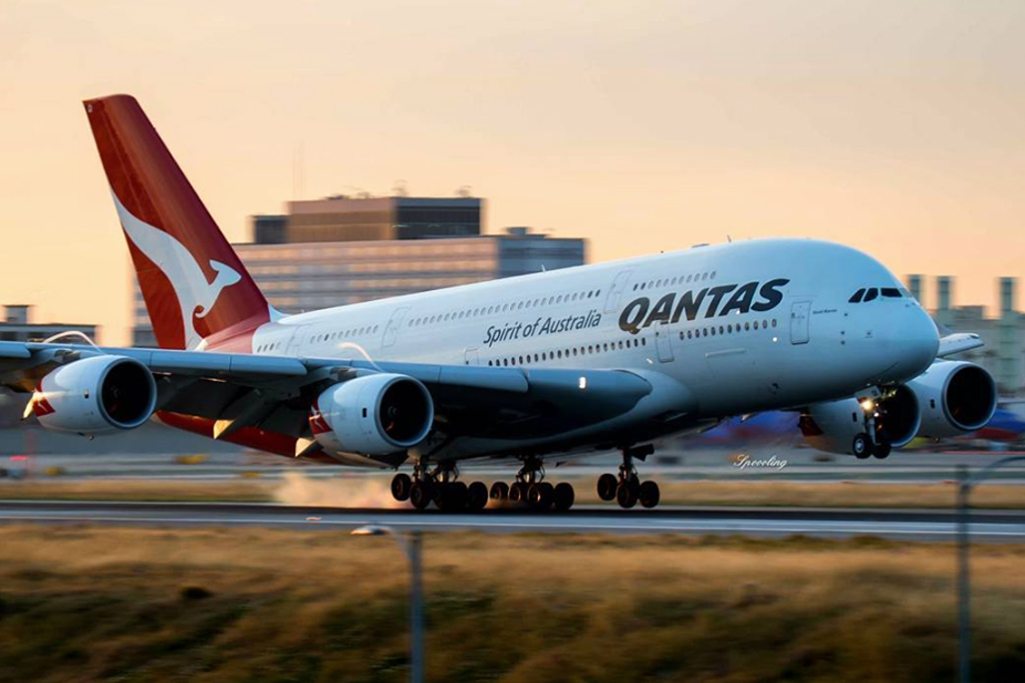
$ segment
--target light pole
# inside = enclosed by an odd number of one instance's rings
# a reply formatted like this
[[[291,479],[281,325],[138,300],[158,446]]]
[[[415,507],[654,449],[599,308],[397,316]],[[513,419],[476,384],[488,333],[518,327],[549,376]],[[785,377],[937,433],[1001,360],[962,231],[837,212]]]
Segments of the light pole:
[[[970,539],[969,530],[970,502],[969,497],[973,487],[985,480],[996,469],[1012,462],[1025,461],[1025,456],[1010,456],[994,461],[972,475],[965,465],[958,465],[957,518],[958,577],[958,628],[959,680],[963,683],[970,683],[971,636],[970,591]]]
[[[366,525],[353,530],[350,535],[359,536],[391,536],[407,556],[410,566],[410,683],[424,683],[424,641],[422,573],[422,540],[420,531],[414,530],[407,533],[399,532],[388,526]]]

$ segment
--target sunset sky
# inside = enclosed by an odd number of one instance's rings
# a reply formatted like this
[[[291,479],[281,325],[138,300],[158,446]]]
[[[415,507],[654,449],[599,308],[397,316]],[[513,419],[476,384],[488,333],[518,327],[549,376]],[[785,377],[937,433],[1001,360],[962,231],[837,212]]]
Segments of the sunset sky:
[[[37,319],[102,323],[104,343],[126,342],[130,308],[127,252],[80,100],[122,91],[137,96],[230,240],[245,240],[248,214],[279,211],[294,196],[297,152],[302,149],[301,199],[360,189],[386,195],[400,178],[412,194],[448,196],[464,184],[488,200],[488,230],[517,224],[590,239],[592,260],[606,260],[710,242],[785,235],[832,239],[865,249],[898,273],[957,274],[956,302],[993,304],[996,275],[1024,275],[1025,244],[1025,2],[982,1],[568,2],[545,0],[446,2],[215,2],[210,0],[57,2],[1,0],[0,22],[0,303],[36,303]]]

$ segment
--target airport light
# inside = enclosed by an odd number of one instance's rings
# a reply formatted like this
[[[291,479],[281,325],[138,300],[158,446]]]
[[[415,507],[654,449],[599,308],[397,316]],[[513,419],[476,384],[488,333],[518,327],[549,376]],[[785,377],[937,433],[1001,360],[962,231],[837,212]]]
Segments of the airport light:
[[[990,463],[972,476],[966,465],[958,465],[957,520],[958,572],[958,618],[959,680],[963,683],[970,682],[971,636],[970,589],[970,546],[969,517],[970,513],[969,498],[972,488],[989,477],[994,470],[1011,463],[1025,461],[1025,456],[1009,456]]]
[[[356,528],[349,534],[353,536],[391,536],[406,555],[410,566],[410,683],[424,683],[424,636],[422,576],[422,541],[420,531],[416,530],[404,533],[387,526],[371,524]]]

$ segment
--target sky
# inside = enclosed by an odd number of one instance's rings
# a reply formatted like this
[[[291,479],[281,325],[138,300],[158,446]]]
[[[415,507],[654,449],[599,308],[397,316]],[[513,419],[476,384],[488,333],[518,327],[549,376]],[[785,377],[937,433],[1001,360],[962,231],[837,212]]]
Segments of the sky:
[[[413,195],[451,196],[463,185],[486,199],[489,233],[514,224],[589,239],[591,260],[602,261],[714,242],[776,236],[804,236],[838,241],[863,249],[883,261],[894,273],[956,274],[955,303],[994,304],[997,275],[1022,275],[1025,246],[1025,2],[892,0],[558,2],[554,0],[407,2],[177,0],[173,2],[2,0],[0,4],[0,275],[0,303],[35,303],[37,320],[103,324],[102,342],[126,343],[130,321],[130,274],[127,252],[80,101],[122,91],[136,96],[230,240],[246,241],[249,214],[282,212],[284,201],[364,190],[384,196],[401,180]]]

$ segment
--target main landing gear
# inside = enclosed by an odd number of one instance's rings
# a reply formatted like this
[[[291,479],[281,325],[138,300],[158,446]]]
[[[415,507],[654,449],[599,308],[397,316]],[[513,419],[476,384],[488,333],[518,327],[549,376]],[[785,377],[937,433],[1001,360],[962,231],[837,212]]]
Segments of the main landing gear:
[[[545,474],[542,460],[532,456],[523,459],[523,465],[517,474],[513,483],[495,482],[492,486],[489,493],[491,500],[501,503],[507,502],[523,505],[538,511],[552,510],[563,511],[570,509],[575,501],[575,491],[569,483],[564,482],[554,485],[544,481]]]
[[[862,409],[865,431],[855,435],[852,440],[851,451],[858,459],[867,459],[873,456],[879,459],[884,459],[890,455],[892,446],[889,436],[880,423],[881,416],[876,402],[872,397],[860,400],[860,405]]]
[[[485,508],[489,499],[499,503],[509,502],[525,506],[538,511],[552,510],[563,511],[570,509],[575,501],[575,494],[571,485],[564,482],[554,486],[544,480],[544,470],[540,459],[524,458],[524,463],[513,483],[495,482],[490,489],[483,482],[477,481],[467,484],[458,480],[458,471],[454,463],[441,463],[432,470],[424,462],[415,466],[413,476],[400,472],[393,477],[391,487],[393,498],[398,501],[408,501],[418,510],[426,509],[432,502],[443,511],[479,511]]]
[[[627,509],[632,508],[638,503],[647,508],[652,508],[658,505],[660,498],[660,491],[657,483],[651,480],[641,482],[633,463],[633,458],[637,457],[643,460],[655,450],[650,445],[640,447],[626,448],[622,449],[623,461],[619,468],[618,475],[607,473],[600,476],[597,483],[597,491],[600,498],[605,501],[616,500],[620,507]]]
[[[443,511],[459,511],[463,510],[476,511],[482,510],[488,502],[488,493],[486,485],[481,482],[473,482],[469,485],[458,480],[458,471],[453,463],[441,463],[433,470],[429,469],[425,463],[415,465],[413,477],[401,472],[394,476],[391,483],[391,491],[394,499],[401,502],[408,500],[416,509],[423,510],[433,502]]]

